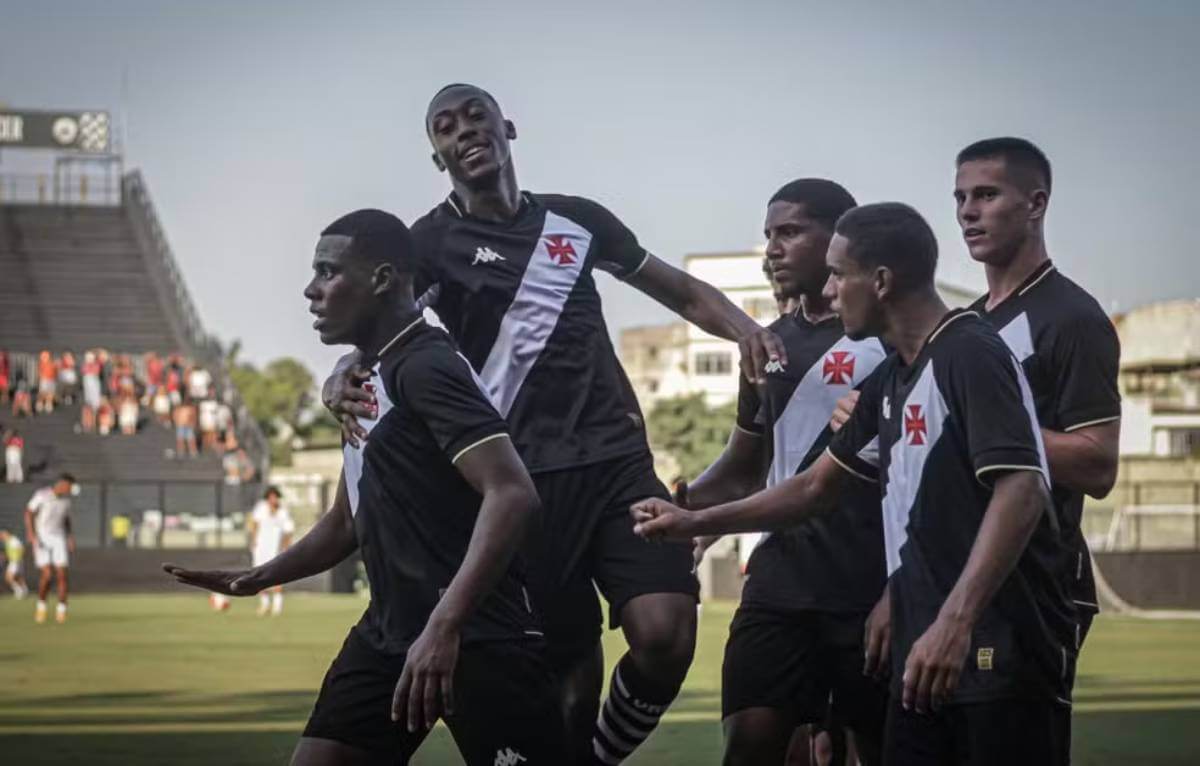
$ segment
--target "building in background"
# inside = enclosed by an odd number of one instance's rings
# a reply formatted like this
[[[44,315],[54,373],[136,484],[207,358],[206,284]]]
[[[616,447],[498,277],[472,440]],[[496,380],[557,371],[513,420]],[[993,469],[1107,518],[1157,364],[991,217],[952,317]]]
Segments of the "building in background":
[[[1120,381],[1123,400],[1122,411],[1121,456],[1152,456],[1162,458],[1182,458],[1200,455],[1200,299],[1153,303],[1118,316],[1114,320],[1122,345]]]
[[[734,400],[737,394],[739,353],[735,343],[715,337],[688,323],[675,322],[667,324],[628,328],[620,332],[619,349],[620,358],[644,411],[649,412],[657,401],[700,391],[710,406],[719,406]],[[737,306],[765,326],[779,317],[771,287],[762,273],[763,249],[745,251],[691,254],[684,257],[683,267],[689,274],[718,288]],[[939,281],[937,289],[949,306],[956,307],[967,305],[980,296],[980,292]]]

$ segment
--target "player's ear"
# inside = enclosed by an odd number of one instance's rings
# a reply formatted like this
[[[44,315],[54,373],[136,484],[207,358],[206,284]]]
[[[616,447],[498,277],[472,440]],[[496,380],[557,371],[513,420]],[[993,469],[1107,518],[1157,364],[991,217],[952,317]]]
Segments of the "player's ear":
[[[895,273],[889,268],[885,266],[879,266],[875,268],[872,277],[872,285],[876,299],[881,301],[895,291]]]
[[[1048,207],[1049,195],[1044,189],[1037,189],[1030,195],[1029,206],[1029,214],[1030,220],[1039,220],[1044,218]]]
[[[431,158],[433,163],[439,172],[445,172],[447,168],[445,164],[440,157],[437,152],[431,153]]]
[[[372,276],[372,285],[373,283],[372,295],[381,296],[392,290],[395,285],[397,275],[393,266],[388,263],[381,263],[376,266]]]
[[[505,119],[504,122],[505,130],[505,134],[508,140],[515,140],[517,137],[517,132],[514,124],[510,119]]]

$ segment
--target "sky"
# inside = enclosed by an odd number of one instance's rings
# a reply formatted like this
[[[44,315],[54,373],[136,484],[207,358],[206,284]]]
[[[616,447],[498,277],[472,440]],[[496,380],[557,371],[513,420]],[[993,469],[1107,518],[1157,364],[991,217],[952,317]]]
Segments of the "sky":
[[[994,135],[1020,135],[1038,142],[1053,162],[1055,179],[1046,232],[1052,258],[1113,312],[1155,301],[1200,296],[1200,254],[1190,220],[1196,213],[1200,119],[1200,2],[837,2],[524,2],[484,3],[228,2],[0,2],[0,102],[11,108],[107,108],[124,121],[126,167],[141,168],[202,321],[220,340],[242,340],[244,357],[259,363],[294,355],[321,374],[341,351],[320,346],[301,295],[318,231],[341,214],[362,207],[383,207],[411,222],[447,195],[450,185],[431,163],[422,120],[430,96],[443,84],[466,80],[491,90],[518,128],[513,157],[523,189],[588,196],[613,209],[652,252],[677,265],[686,253],[745,249],[759,245],[766,200],[784,182],[800,176],[832,177],[862,201],[901,200],[919,209],[933,225],[941,243],[940,278],[981,289],[983,271],[968,258],[955,222],[952,192],[955,153],[970,141]],[[598,278],[610,329],[666,321],[670,314],[649,299],[604,275]],[[0,174],[46,159],[4,151]]]

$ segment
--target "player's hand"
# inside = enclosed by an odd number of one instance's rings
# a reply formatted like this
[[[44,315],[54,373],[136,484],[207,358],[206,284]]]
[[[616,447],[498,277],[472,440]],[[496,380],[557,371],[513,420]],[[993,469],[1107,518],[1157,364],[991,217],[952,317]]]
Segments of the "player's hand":
[[[431,729],[440,717],[454,715],[453,683],[460,643],[460,634],[457,628],[441,625],[432,620],[408,649],[403,670],[393,695],[391,717],[393,721],[407,720],[407,730],[412,732]]]
[[[700,536],[693,539],[693,572],[697,571],[708,549],[720,539],[721,535],[711,535],[707,536]]]
[[[338,369],[326,380],[322,388],[321,398],[324,405],[338,420],[346,443],[354,447],[367,439],[368,433],[359,422],[357,418],[375,419],[378,414],[378,406],[373,386],[368,383],[371,377],[371,371],[355,363],[344,369]]]
[[[37,534],[33,534],[28,537],[28,542],[32,550],[38,548],[38,539],[36,535]]]
[[[919,714],[938,709],[955,690],[971,643],[971,626],[963,621],[939,615],[935,621],[914,644],[905,663],[903,682],[902,704],[905,710],[915,709]]]
[[[632,505],[630,510],[635,523],[634,533],[648,540],[667,540],[689,542],[696,536],[693,513],[679,508],[666,501],[656,498],[648,498]]]
[[[756,328],[738,339],[742,372],[749,381],[755,384],[765,383],[768,363],[774,362],[786,368],[788,360],[783,342],[774,332],[766,328],[756,326]]]
[[[848,421],[854,410],[857,404],[860,394],[859,390],[852,390],[837,401],[829,424],[832,431],[836,433]]]
[[[230,596],[253,596],[270,584],[258,582],[257,570],[191,570],[166,562],[161,567],[179,583]]]
[[[890,602],[890,586],[885,586],[884,592],[867,617],[864,632],[864,645],[865,657],[863,674],[879,679],[886,677],[890,668],[891,607]]]

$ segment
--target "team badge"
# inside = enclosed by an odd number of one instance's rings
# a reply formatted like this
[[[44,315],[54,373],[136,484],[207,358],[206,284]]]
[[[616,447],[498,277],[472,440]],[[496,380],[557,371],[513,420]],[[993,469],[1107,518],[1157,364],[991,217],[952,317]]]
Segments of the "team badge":
[[[920,404],[909,404],[906,409],[904,420],[904,430],[907,437],[907,444],[914,446],[924,445],[926,441],[926,421]]]
[[[575,263],[577,256],[576,252],[572,245],[564,235],[550,235],[545,237],[546,243],[546,248],[549,258],[560,266],[565,266]]]
[[[822,373],[825,383],[832,385],[846,385],[852,382],[855,364],[855,358],[852,352],[839,350],[830,352],[825,358],[822,369]]]

